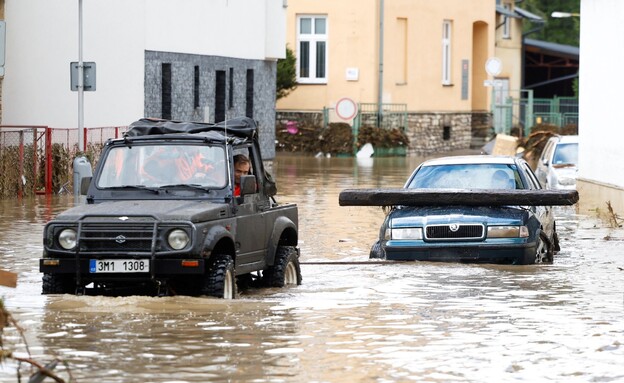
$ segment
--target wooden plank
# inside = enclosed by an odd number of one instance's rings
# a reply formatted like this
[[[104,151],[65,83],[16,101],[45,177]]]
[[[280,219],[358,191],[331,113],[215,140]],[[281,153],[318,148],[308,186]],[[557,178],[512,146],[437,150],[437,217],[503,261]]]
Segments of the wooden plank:
[[[453,205],[476,206],[497,206],[514,205],[537,206],[555,206],[574,205],[579,199],[577,190],[535,190],[513,189],[507,190],[491,189],[345,189],[339,195],[339,206],[393,206],[397,205],[412,206],[446,206]]]
[[[15,288],[17,285],[17,274],[12,272],[10,272],[0,269],[0,285],[11,287]]]

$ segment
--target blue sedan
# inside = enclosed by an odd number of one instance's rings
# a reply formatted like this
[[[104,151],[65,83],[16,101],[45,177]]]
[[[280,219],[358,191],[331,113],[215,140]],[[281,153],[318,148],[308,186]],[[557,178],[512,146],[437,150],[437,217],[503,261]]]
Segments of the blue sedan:
[[[555,253],[560,250],[559,241],[551,205],[570,205],[578,201],[578,193],[543,190],[527,162],[519,157],[480,155],[447,157],[427,161],[418,166],[409,178],[403,189],[375,190],[346,190],[341,193],[341,205],[372,205],[391,206],[380,229],[379,239],[372,247],[370,257],[395,260],[446,261],[524,264],[552,262]]]

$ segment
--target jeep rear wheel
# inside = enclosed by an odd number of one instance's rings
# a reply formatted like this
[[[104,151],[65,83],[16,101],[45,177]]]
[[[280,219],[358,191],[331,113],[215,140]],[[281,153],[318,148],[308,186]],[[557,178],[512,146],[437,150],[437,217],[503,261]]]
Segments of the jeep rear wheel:
[[[291,246],[279,246],[276,252],[274,264],[263,271],[263,284],[270,287],[282,287],[290,285],[300,285],[302,280],[299,259],[295,248]]]
[[[234,263],[231,257],[226,254],[215,254],[209,264],[202,288],[202,294],[225,299],[234,299],[236,295],[236,284],[234,268]]]
[[[63,276],[52,274],[47,274],[47,273],[43,275],[42,282],[42,294],[74,294],[76,290],[76,286],[75,285],[72,277],[63,275]]]

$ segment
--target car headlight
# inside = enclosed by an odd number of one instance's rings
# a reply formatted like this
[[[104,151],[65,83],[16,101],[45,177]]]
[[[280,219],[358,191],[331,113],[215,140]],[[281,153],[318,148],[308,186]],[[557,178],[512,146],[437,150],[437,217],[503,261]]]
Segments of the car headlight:
[[[528,228],[525,226],[517,226],[488,226],[488,238],[525,238],[529,236]]]
[[[423,240],[423,233],[422,228],[392,228],[390,235],[391,239],[396,240]]]
[[[170,247],[175,250],[180,250],[186,247],[190,240],[188,234],[183,230],[179,229],[175,229],[170,232],[167,239]]]
[[[59,244],[62,248],[66,250],[70,250],[76,247],[77,241],[77,232],[73,229],[64,229],[59,233],[58,240]]]

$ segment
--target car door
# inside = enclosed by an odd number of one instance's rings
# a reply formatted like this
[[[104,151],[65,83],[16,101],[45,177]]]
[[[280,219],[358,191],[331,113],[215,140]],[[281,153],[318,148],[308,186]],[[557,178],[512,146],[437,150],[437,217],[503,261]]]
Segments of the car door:
[[[554,218],[551,206],[530,206],[529,208],[535,215],[541,223],[548,236],[550,236],[554,227]],[[542,188],[536,176],[531,169],[527,162],[521,164],[521,168],[527,179],[529,183],[529,188],[533,190],[541,190]]]
[[[540,156],[537,162],[536,167],[535,174],[541,185],[541,186],[546,187],[546,180],[548,171],[548,167],[554,146],[554,141],[551,139],[549,139],[544,147]]]
[[[249,265],[263,262],[265,258],[267,237],[266,230],[266,212],[268,208],[268,199],[260,190],[256,190],[256,193],[247,195],[240,197],[235,197],[235,203],[237,206],[237,219],[236,242],[238,257],[237,266],[241,264]],[[251,163],[250,175],[258,176],[256,159],[252,155],[252,148],[249,147],[242,150],[238,147],[238,153],[244,154],[250,159]]]

